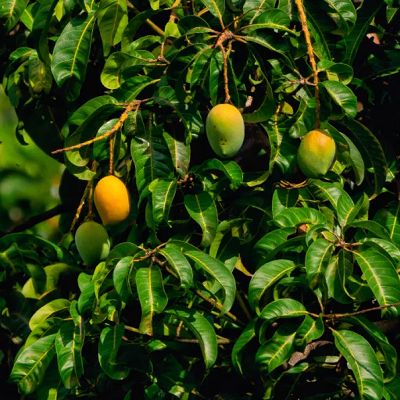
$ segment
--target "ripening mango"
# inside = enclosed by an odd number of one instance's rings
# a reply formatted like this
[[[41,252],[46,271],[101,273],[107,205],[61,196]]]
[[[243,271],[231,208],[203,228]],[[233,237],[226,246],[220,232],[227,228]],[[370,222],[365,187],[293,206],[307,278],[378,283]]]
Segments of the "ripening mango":
[[[230,158],[237,154],[243,143],[245,132],[245,127],[243,117],[237,108],[229,104],[219,104],[212,108],[207,117],[206,124],[206,131],[208,140],[213,151],[221,158]]]
[[[93,221],[88,221],[80,225],[75,234],[75,244],[82,259],[85,264],[91,267],[95,266],[107,257],[110,251],[110,243],[108,234],[103,226]]]
[[[311,178],[320,178],[326,174],[334,161],[336,150],[335,142],[329,133],[320,129],[316,129],[311,131],[305,135],[300,144],[297,154],[297,160],[299,167],[306,177]]]
[[[116,225],[124,221],[128,216],[130,212],[130,204],[129,195],[126,187],[121,180],[114,176],[110,175],[101,179],[96,186],[94,194],[94,200],[96,207],[104,225]]]

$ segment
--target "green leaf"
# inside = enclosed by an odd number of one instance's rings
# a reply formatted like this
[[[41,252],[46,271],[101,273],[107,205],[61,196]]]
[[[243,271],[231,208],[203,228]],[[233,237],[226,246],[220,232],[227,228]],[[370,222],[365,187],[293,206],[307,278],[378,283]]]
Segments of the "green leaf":
[[[84,323],[81,316],[79,316],[79,324],[77,325],[72,322],[68,322],[63,325],[58,332],[55,340],[58,364],[60,375],[65,386],[70,389],[79,385],[79,380],[83,373],[82,347],[84,342],[85,336]]]
[[[149,267],[139,269],[136,274],[136,284],[142,311],[142,315],[139,329],[141,333],[152,335],[153,333],[153,316],[162,312],[165,308],[168,302],[168,298],[164,289],[162,273],[159,267],[154,265]]]
[[[326,224],[326,219],[324,215],[315,209],[307,208],[290,207],[290,208],[283,210],[279,214],[274,220],[277,225],[281,227],[295,227],[304,224],[310,224],[315,225]]]
[[[56,43],[54,48],[51,66],[52,72],[58,86],[64,90],[66,97],[68,101],[73,101],[79,96],[82,85],[84,81],[90,52],[92,36],[96,14],[94,10],[87,15],[83,14],[76,17],[66,25]]]
[[[353,119],[357,116],[357,99],[352,90],[345,85],[341,82],[337,81],[324,81],[323,85],[331,97],[337,105],[343,109],[348,118]]]
[[[280,187],[275,189],[272,199],[272,212],[275,219],[279,213],[284,210],[295,206],[297,202],[299,194],[297,189],[288,189]]]
[[[98,18],[97,22],[99,27],[100,33],[102,39],[104,56],[108,56],[110,49],[121,41],[123,32],[128,24],[127,5],[127,0],[101,0],[98,12]]]
[[[399,220],[400,216],[400,204],[396,203],[392,203],[388,209],[382,209],[375,215],[374,220],[375,221],[386,227],[386,228],[389,233],[389,240],[396,244],[396,245],[400,245],[400,224]]]
[[[284,277],[289,275],[296,268],[296,264],[292,261],[286,260],[274,260],[263,265],[255,272],[249,284],[248,299],[251,308],[260,314],[260,304],[261,300],[266,293],[273,288],[278,281]]]
[[[218,352],[218,347],[217,338],[213,327],[207,319],[198,311],[193,309],[175,307],[164,310],[167,313],[175,316],[182,321],[185,326],[190,330],[199,342],[200,348],[201,348],[206,368],[209,369],[215,364]]]
[[[358,215],[363,206],[364,202],[365,201],[369,202],[368,197],[364,194],[360,198],[354,206],[353,200],[350,202],[346,196],[341,196],[338,201],[338,205],[337,210],[338,218],[340,225],[344,228],[347,224],[351,224]]]
[[[297,331],[295,344],[297,348],[298,347],[303,351],[308,343],[312,342],[311,341],[319,339],[324,333],[324,324],[321,316],[316,319],[308,315],[307,314],[305,318],[300,326]]]
[[[368,230],[373,233],[380,238],[386,240],[391,241],[391,240],[390,236],[385,228],[377,222],[375,221],[357,221],[348,225],[347,228],[359,228]]]
[[[385,384],[384,391],[384,399],[387,400],[399,400],[400,398],[400,376],[398,375],[390,382]]]
[[[319,71],[325,71],[329,80],[334,81],[341,81],[344,85],[348,85],[352,81],[354,74],[353,68],[347,64],[341,63],[336,63],[332,61],[326,60],[321,60],[317,66]]]
[[[168,220],[170,209],[176,193],[177,187],[177,178],[172,180],[159,180],[152,192],[153,214],[153,218],[156,225],[164,222],[168,224],[169,220]]]
[[[169,150],[165,141],[162,135],[162,130],[149,122],[148,127],[145,126],[140,114],[135,112],[137,132],[131,143],[131,153],[136,169],[136,183],[141,199],[147,196],[148,192],[148,186],[157,178],[169,178],[173,170]]]
[[[343,355],[350,366],[353,372],[357,382],[360,398],[368,400],[381,400],[383,393],[383,376],[381,368],[374,351],[370,344],[360,335],[354,332],[346,330],[333,330],[332,332],[335,338],[335,344],[338,349]]]
[[[296,335],[297,327],[296,325],[284,324],[277,329],[272,338],[262,345],[257,352],[255,361],[261,371],[264,372],[270,373],[289,359],[294,350],[294,344]]]
[[[236,287],[236,282],[232,274],[222,262],[206,254],[199,251],[189,251],[184,254],[194,261],[200,267],[210,276],[216,280],[221,286],[224,293],[224,299],[221,310],[220,315],[224,314],[231,309],[235,299]]]
[[[398,275],[394,266],[391,260],[373,249],[368,249],[355,254],[356,259],[374,295],[381,306],[390,304],[400,302],[400,283]],[[382,309],[382,315],[390,315],[397,316],[400,310],[400,306]]]
[[[288,227],[286,228],[282,228],[274,230],[268,233],[255,244],[254,250],[263,254],[267,255],[271,252],[276,248],[286,242],[288,237],[297,231],[295,227]]]
[[[354,28],[350,34],[344,37],[344,43],[345,53],[344,62],[348,64],[352,65],[355,59],[361,43],[363,39],[366,39],[366,34],[374,18],[379,11],[383,4],[381,2],[377,3],[373,0],[364,0],[361,5],[357,12],[357,20]]]
[[[119,295],[122,302],[127,303],[128,299],[132,294],[131,286],[135,281],[135,275],[136,271],[134,262],[133,261],[134,258],[130,256],[127,256],[118,261],[114,269],[113,274],[113,281],[115,289]]]
[[[175,248],[167,245],[164,249],[160,249],[158,253],[162,255],[166,259],[168,263],[177,274],[180,280],[182,288],[186,290],[190,289],[194,285],[193,278],[193,271],[191,265],[183,254]]]
[[[40,6],[35,15],[33,23],[31,35],[40,59],[46,64],[50,64],[49,48],[47,39],[49,31],[50,23],[53,16],[54,10],[59,0],[45,0],[41,2]]]
[[[32,331],[45,320],[56,316],[58,317],[63,314],[64,314],[69,310],[70,306],[70,302],[65,299],[57,299],[48,303],[35,312],[35,313],[31,318],[29,322],[29,326]]]
[[[213,159],[209,159],[204,162],[200,167],[198,171],[201,170],[217,170],[223,172],[227,178],[231,181],[233,187],[238,189],[243,180],[243,173],[240,167],[237,163],[233,161]]]
[[[258,319],[254,318],[249,323],[242,332],[238,339],[236,341],[233,347],[232,352],[232,363],[237,372],[241,373],[243,375],[242,359],[245,352],[247,346],[250,341],[255,338],[256,335],[255,330],[255,326]]]
[[[200,194],[188,195],[184,196],[184,201],[186,209],[191,217],[199,224],[202,230],[202,235],[201,246],[208,247],[212,242],[215,236],[218,222],[218,215],[216,206],[213,199],[209,193],[205,192],[201,192]]]
[[[241,30],[248,32],[259,29],[269,29],[287,32],[292,34],[295,32],[287,27],[289,26],[291,21],[289,15],[285,11],[278,9],[272,9],[264,12],[260,14],[252,21],[250,25],[242,27]]]
[[[0,13],[0,20],[5,20],[4,24],[7,33],[13,29],[20,19],[22,15],[28,4],[28,0],[6,0],[1,2]]]
[[[52,335],[57,333],[64,321],[62,318],[54,317],[53,318],[49,318],[45,320],[37,326],[35,328],[29,335],[24,345],[24,349],[28,347],[40,339],[46,336]]]
[[[324,239],[318,239],[314,241],[308,249],[306,255],[305,263],[307,275],[307,279],[308,279],[312,288],[319,287],[321,283],[324,279],[326,270],[331,258],[334,249],[334,245]]]
[[[340,303],[345,304],[351,303],[351,296],[346,286],[346,284],[353,271],[353,263],[351,258],[345,250],[341,249],[338,254],[329,265],[325,275],[327,284],[329,297],[333,298]]]
[[[372,167],[374,171],[374,193],[375,195],[379,194],[381,189],[385,183],[387,170],[387,166],[385,154],[380,143],[370,130],[358,121],[347,121],[345,126],[353,133],[356,145],[362,154],[363,158],[367,163],[367,167]]]
[[[329,5],[328,14],[335,22],[338,27],[339,28],[331,33],[346,35],[350,33],[354,26],[357,18],[356,10],[351,0],[323,0]]]
[[[213,15],[219,19],[221,21],[222,21],[222,17],[225,11],[225,0],[201,0],[202,2],[207,8],[211,13]]]
[[[163,134],[164,139],[168,147],[172,161],[173,166],[178,174],[183,177],[187,173],[189,169],[190,159],[190,152],[191,154],[190,146],[179,140],[178,139],[173,129],[171,132],[164,131]]]
[[[297,301],[293,299],[288,298],[284,298],[272,302],[267,305],[262,311],[259,317],[261,319],[263,319],[271,323],[280,318],[292,318],[297,317],[304,316],[309,314],[303,305]]]
[[[118,351],[120,347],[122,338],[124,334],[124,324],[120,324],[112,327],[107,327],[102,330],[98,348],[98,356],[101,368],[111,379],[118,380],[123,380],[128,376],[130,371],[128,367],[117,362]]]
[[[14,364],[9,378],[9,382],[18,384],[20,392],[26,395],[33,393],[41,384],[44,381],[46,370],[55,355],[55,345],[54,343],[56,335],[55,333],[40,339],[22,351]]]
[[[386,336],[377,328],[375,324],[362,315],[345,318],[345,321],[352,323],[354,325],[361,327],[367,335],[373,342],[377,344],[383,355],[385,360],[384,382],[390,382],[396,375],[396,367],[398,358],[396,350],[389,342]]]

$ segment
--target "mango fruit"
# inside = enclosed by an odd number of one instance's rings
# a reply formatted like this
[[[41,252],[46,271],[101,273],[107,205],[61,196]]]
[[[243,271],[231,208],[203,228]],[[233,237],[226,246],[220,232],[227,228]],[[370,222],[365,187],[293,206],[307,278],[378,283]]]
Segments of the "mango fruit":
[[[94,199],[95,205],[104,225],[116,225],[124,221],[128,216],[130,212],[130,201],[127,189],[123,182],[115,176],[110,175],[101,179],[96,186],[94,194]]]
[[[209,113],[206,120],[206,134],[211,147],[218,156],[222,158],[230,158],[237,154],[243,143],[245,134],[245,127],[243,117],[237,108],[229,104],[220,104],[213,107]]]
[[[302,140],[298,149],[297,158],[298,166],[307,178],[320,178],[326,174],[334,161],[336,152],[336,145],[334,140],[328,132],[320,129],[315,129],[306,134]]]
[[[108,233],[103,226],[93,221],[88,221],[80,225],[75,234],[75,243],[78,251],[84,263],[88,266],[92,267],[96,265],[107,257],[110,251],[110,243]]]

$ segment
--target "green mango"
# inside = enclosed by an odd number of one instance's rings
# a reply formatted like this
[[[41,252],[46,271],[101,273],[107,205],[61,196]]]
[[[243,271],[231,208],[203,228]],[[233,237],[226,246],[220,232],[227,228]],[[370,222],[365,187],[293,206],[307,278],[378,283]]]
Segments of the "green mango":
[[[307,178],[320,178],[326,174],[334,161],[336,152],[336,145],[334,140],[328,132],[318,129],[311,131],[304,136],[298,149],[297,156],[297,161],[300,169]]]
[[[243,143],[245,132],[245,127],[243,118],[239,110],[235,107],[229,104],[219,104],[212,108],[207,117],[206,124],[206,131],[208,140],[213,151],[221,158],[230,158],[237,154]]]
[[[96,265],[107,257],[110,251],[110,243],[108,233],[103,226],[93,221],[88,221],[80,225],[75,234],[75,243],[79,253],[83,261],[86,265],[91,267]]]

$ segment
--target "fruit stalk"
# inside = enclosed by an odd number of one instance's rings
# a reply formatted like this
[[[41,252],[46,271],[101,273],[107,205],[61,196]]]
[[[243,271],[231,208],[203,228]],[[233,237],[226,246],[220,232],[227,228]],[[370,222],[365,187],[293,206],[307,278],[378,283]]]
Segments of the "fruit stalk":
[[[296,5],[298,9],[301,23],[305,38],[307,46],[307,50],[313,72],[313,79],[315,87],[316,112],[316,123],[315,128],[319,130],[320,124],[320,106],[319,95],[318,78],[318,74],[317,65],[315,60],[314,53],[311,41],[311,38],[308,27],[307,22],[305,10],[302,0],[295,0]]]

